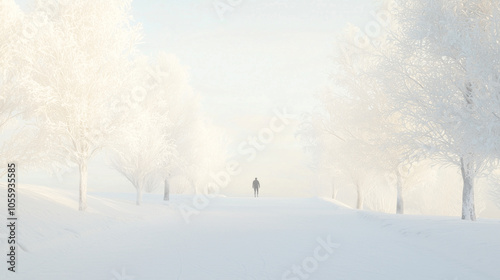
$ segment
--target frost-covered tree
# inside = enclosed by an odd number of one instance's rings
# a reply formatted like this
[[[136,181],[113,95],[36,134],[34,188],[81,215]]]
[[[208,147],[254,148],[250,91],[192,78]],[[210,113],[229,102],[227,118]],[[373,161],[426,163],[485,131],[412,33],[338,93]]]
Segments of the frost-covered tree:
[[[169,200],[171,177],[176,176],[182,176],[190,183],[195,193],[210,180],[210,174],[221,170],[225,159],[224,144],[222,137],[222,132],[218,131],[216,127],[211,124],[209,119],[203,112],[199,98],[193,93],[189,85],[187,72],[174,55],[160,54],[158,58],[158,63],[155,71],[159,82],[156,90],[161,97],[162,102],[156,107],[164,114],[164,118],[170,122],[166,132],[175,143],[178,156],[164,162],[160,174],[164,184],[164,200]]]
[[[194,193],[218,193],[222,187],[223,189],[229,181],[221,181],[218,177],[219,172],[224,171],[227,157],[225,148],[228,142],[228,140],[223,130],[215,125],[207,118],[202,118],[195,126],[194,135],[192,144],[195,149],[190,149],[186,157],[185,174],[193,189]]]
[[[321,96],[322,103],[322,107],[303,124],[299,133],[303,143],[308,141],[307,148],[308,152],[313,156],[315,170],[326,172],[334,176],[343,177],[350,181],[354,187],[357,198],[356,205],[356,209],[362,209],[365,196],[369,189],[375,186],[369,183],[369,179],[377,174],[381,164],[377,161],[377,153],[369,137],[369,133],[354,125],[353,119],[349,120],[350,116],[356,112],[351,109],[354,104],[352,99],[347,95],[335,93],[331,91],[328,91]],[[352,115],[354,119],[359,115]]]
[[[171,117],[179,104],[175,102],[178,93],[174,88],[176,80],[172,78],[178,73],[166,70],[167,65],[164,54],[160,54],[157,60],[151,62],[149,58],[145,57],[138,58],[134,64],[130,86],[131,98],[119,101],[117,106],[128,114],[125,124],[120,127],[120,132],[111,148],[114,168],[127,178],[132,184],[136,190],[136,204],[141,205],[143,192],[152,192],[157,186],[158,181],[161,181],[166,166],[178,162],[176,145],[173,131],[176,123]]]
[[[317,113],[313,114],[309,113],[304,113],[301,117],[301,121],[295,136],[303,146],[304,152],[310,156],[310,161],[307,166],[312,170],[317,173],[318,178],[327,178],[321,180],[329,180],[331,183],[331,198],[335,200],[339,189],[336,184],[341,173],[336,165],[336,161],[331,160],[337,153],[336,146],[329,140],[338,140],[338,138],[333,135],[329,135],[335,139],[328,139],[326,131],[322,129],[323,127],[321,122],[323,115]]]
[[[157,101],[151,97],[152,100],[144,100],[142,104],[135,107],[130,114],[131,120],[125,125],[121,127],[122,132],[113,145],[114,157],[114,167],[132,183],[136,190],[136,204],[141,206],[142,200],[142,195],[148,184],[155,184],[163,168],[163,162],[172,160],[170,159],[175,156],[175,145],[169,135],[164,133],[163,126],[165,123],[161,115],[155,113],[147,104],[151,106],[151,102]]]
[[[187,70],[182,66],[177,57],[171,54],[159,53],[157,60],[149,70],[150,80],[148,92],[157,96],[156,103],[152,109],[159,115],[164,122],[160,129],[176,147],[176,152],[164,157],[158,175],[163,182],[164,188],[164,200],[169,200],[170,194],[170,181],[172,177],[182,172],[186,163],[186,155],[190,154],[190,149],[195,149],[193,143],[194,125],[201,116],[199,113],[198,99],[194,95],[189,85]]]
[[[16,41],[20,40],[19,27],[23,17],[23,13],[16,4],[14,0],[4,0],[0,2],[0,66],[3,73],[14,68],[12,63],[14,62],[13,59],[14,48],[16,47]]]
[[[498,157],[498,144],[500,129],[499,65],[500,45],[499,31],[500,7],[498,3],[490,1],[400,0],[394,12],[394,17],[388,39],[392,45],[390,53],[381,59],[379,66],[383,89],[408,129],[399,135],[405,142],[414,144],[412,148],[422,156],[427,156],[446,164],[454,165],[460,168],[463,180],[462,219],[476,220],[474,201],[474,184],[477,178],[488,173],[494,166]]]
[[[0,1],[0,132],[2,132],[2,138],[10,138],[5,133],[5,129],[8,125],[22,110],[19,102],[22,98],[19,92],[16,92],[16,80],[19,74],[15,66],[15,55],[16,45],[19,40],[19,36],[18,32],[23,15],[19,8],[13,0]],[[4,170],[7,165],[5,161],[18,159],[11,147],[7,144],[2,146],[0,150],[0,170]],[[18,153],[23,150],[17,150],[16,153]]]
[[[195,187],[202,182],[203,177],[206,183],[210,171],[220,165],[214,164],[214,159],[221,158],[210,153],[222,153],[222,149],[213,145],[219,140],[212,137],[213,129],[208,123],[208,119],[202,112],[200,102],[190,89],[186,71],[175,56],[161,53],[152,61],[143,58],[137,62],[133,72],[132,91],[136,101],[130,105],[131,114],[127,120],[118,139],[113,146],[115,168],[127,178],[133,184],[137,191],[137,204],[140,204],[142,191],[153,191],[159,181],[163,182],[164,190],[164,200],[169,200],[170,196],[171,181],[172,177],[183,177]]]
[[[397,115],[392,113],[392,108],[380,84],[381,82],[376,75],[381,54],[379,50],[390,47],[381,37],[377,45],[368,44],[361,46],[356,41],[359,29],[350,25],[341,36],[339,51],[335,59],[335,70],[332,76],[332,81],[334,85],[320,96],[322,107],[315,116],[316,141],[320,144],[318,153],[321,165],[330,169],[339,170],[351,178],[357,194],[357,207],[361,208],[363,204],[363,197],[372,186],[366,186],[369,177],[387,173],[393,174],[398,179],[392,182],[397,191],[397,213],[403,213],[403,177],[400,171],[411,163],[408,156],[407,145],[397,139],[397,132],[405,129]]]
[[[56,141],[52,145],[58,155],[64,153],[57,161],[77,164],[80,172],[79,195],[79,210],[85,210],[87,206],[86,196],[87,190],[87,163],[98,151],[106,145],[122,122],[123,114],[114,109],[115,100],[121,95],[126,93],[128,87],[130,58],[139,39],[139,27],[130,25],[130,0],[96,1],[76,0],[62,2],[56,7],[45,1],[39,1],[34,11],[25,18],[22,30],[30,30],[18,51],[22,53],[16,66],[23,74],[23,91],[29,93],[27,100],[34,108],[32,116],[37,127],[45,134],[53,136]],[[31,28],[33,22],[37,23],[35,29]],[[50,13],[40,14],[40,11],[50,11]]]
[[[37,26],[42,26],[47,23],[42,21],[33,22],[33,14],[24,14],[14,0],[0,1],[0,129],[3,138],[0,154],[0,161],[16,161],[21,169],[26,169],[41,167],[49,171],[57,171],[60,165],[56,164],[48,166],[46,163],[62,156],[50,148],[59,140],[46,131],[42,132],[33,125],[32,117],[37,108],[32,89],[33,80],[28,79],[24,61],[33,57],[26,45]],[[46,12],[38,11],[38,19],[44,19]],[[2,169],[7,166],[5,162],[0,167]]]
[[[171,180],[174,176],[181,176],[191,183],[191,177],[190,175],[191,169],[195,167],[200,168],[198,164],[203,159],[199,158],[195,159],[192,157],[203,147],[203,143],[199,143],[201,127],[197,125],[203,121],[200,105],[197,98],[190,97],[183,100],[182,104],[177,103],[177,108],[183,110],[178,112],[176,116],[172,116],[175,121],[175,125],[172,128],[173,136],[177,144],[179,155],[178,159],[174,164],[166,162],[166,164],[163,170],[164,190],[164,200],[170,200]]]
[[[19,80],[20,74],[16,65],[16,51],[22,35],[19,31],[22,23],[23,16],[22,12],[13,0],[5,0],[0,2],[0,129],[4,128],[7,122],[23,111],[19,103],[23,99],[22,92],[17,91]]]
[[[403,210],[401,170],[406,168],[406,164],[429,157],[446,165],[454,165],[460,168],[463,180],[462,219],[475,220],[474,197],[474,182],[497,165],[500,127],[498,68],[499,52],[498,23],[500,12],[499,3],[488,1],[432,1],[400,0],[390,7],[391,17],[385,31],[375,40],[367,40],[360,44],[355,30],[342,40],[348,44],[343,49],[336,83],[344,88],[346,99],[351,100],[354,110],[347,110],[345,124],[356,128],[348,131],[361,131],[364,137],[354,134],[355,138],[369,140],[363,142],[369,145],[374,144],[383,148],[374,150],[383,151],[377,156],[379,165],[395,169],[398,197],[398,213]]]

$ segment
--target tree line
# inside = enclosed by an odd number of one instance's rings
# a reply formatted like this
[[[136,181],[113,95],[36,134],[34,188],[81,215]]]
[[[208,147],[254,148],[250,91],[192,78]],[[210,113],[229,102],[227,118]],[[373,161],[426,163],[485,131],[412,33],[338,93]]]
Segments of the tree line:
[[[174,55],[160,53],[155,56],[145,56],[137,48],[142,39],[142,26],[132,19],[130,0],[93,1],[37,1],[29,12],[23,12],[13,0],[0,1],[0,124],[3,131],[2,161],[15,161],[25,168],[44,168],[56,172],[62,166],[77,166],[79,170],[79,211],[87,209],[88,164],[98,153],[105,153],[114,167],[133,184],[137,192],[137,205],[141,203],[143,191],[150,191],[159,185],[164,185],[164,199],[169,200],[170,182],[173,176],[184,176],[195,192],[202,191],[211,171],[223,165],[223,132],[210,122],[201,109],[201,101],[189,86],[188,72]]]
[[[407,180],[417,180],[429,173],[417,163],[430,162],[434,165],[457,167],[462,177],[462,220],[476,220],[474,190],[478,179],[490,175],[498,166],[500,142],[500,33],[500,3],[495,1],[433,0],[398,0],[381,2],[376,17],[380,24],[376,34],[368,32],[373,26],[367,26],[365,30],[350,24],[338,38],[339,43],[332,76],[332,87],[319,95],[321,105],[317,112],[308,115],[301,127],[302,140],[306,142],[318,168],[336,176],[342,175],[350,178],[356,187],[358,199],[357,206],[362,207],[365,182],[374,174],[391,173],[395,179],[393,183],[397,191],[397,213],[404,213],[403,187]]]

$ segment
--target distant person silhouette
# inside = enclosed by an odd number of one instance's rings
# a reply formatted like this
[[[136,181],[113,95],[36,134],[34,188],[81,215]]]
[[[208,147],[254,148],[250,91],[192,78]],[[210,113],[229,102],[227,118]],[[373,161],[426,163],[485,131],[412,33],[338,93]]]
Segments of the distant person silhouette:
[[[254,197],[258,197],[258,193],[260,186],[260,184],[258,180],[257,179],[256,177],[255,180],[254,180],[252,185],[254,190]]]

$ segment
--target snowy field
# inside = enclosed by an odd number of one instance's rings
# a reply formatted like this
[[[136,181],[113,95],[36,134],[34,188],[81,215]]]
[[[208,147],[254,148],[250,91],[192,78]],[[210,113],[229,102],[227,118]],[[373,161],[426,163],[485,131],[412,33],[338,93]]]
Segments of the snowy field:
[[[19,245],[17,274],[7,273],[4,261],[0,279],[78,279],[135,280],[158,279],[228,280],[329,279],[402,279],[464,280],[469,279],[500,279],[500,220],[461,221],[458,217],[442,217],[395,215],[353,210],[333,201],[317,198],[247,198],[219,197],[211,199],[209,206],[186,223],[179,211],[181,205],[190,205],[191,196],[172,196],[172,202],[163,203],[161,195],[144,195],[144,205],[136,207],[134,194],[112,194],[90,193],[89,208],[85,213],[77,211],[77,202],[74,192],[64,191],[38,186],[20,186],[18,238]],[[5,227],[1,228],[1,247],[7,248]],[[1,186],[0,193],[6,193],[5,186]]]

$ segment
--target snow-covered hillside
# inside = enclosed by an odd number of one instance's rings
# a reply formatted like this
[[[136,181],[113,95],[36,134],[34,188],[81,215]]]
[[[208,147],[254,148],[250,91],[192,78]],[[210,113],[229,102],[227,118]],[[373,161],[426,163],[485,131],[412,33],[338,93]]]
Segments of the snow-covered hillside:
[[[186,223],[179,211],[180,205],[190,205],[191,197],[174,195],[171,202],[163,203],[161,195],[145,195],[143,206],[135,206],[135,194],[89,194],[89,209],[85,213],[79,212],[75,192],[64,191],[38,186],[19,186],[18,240],[20,248],[18,254],[18,273],[9,273],[3,261],[1,279],[69,279],[73,280],[124,279],[262,280],[297,279],[361,279],[365,280],[412,279],[458,280],[467,279],[500,279],[500,220],[483,220],[468,222],[452,217],[393,215],[353,210],[334,202],[318,198],[241,198],[219,197],[210,200],[210,205]],[[1,232],[1,247],[6,249],[6,230],[3,225]],[[3,185],[0,189],[3,198],[6,191]]]

